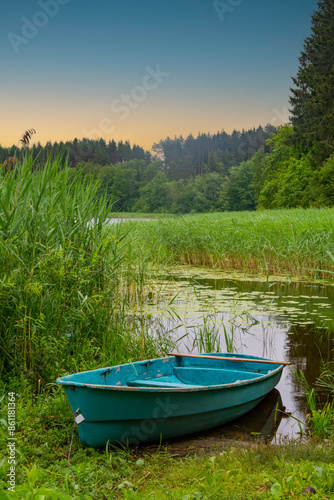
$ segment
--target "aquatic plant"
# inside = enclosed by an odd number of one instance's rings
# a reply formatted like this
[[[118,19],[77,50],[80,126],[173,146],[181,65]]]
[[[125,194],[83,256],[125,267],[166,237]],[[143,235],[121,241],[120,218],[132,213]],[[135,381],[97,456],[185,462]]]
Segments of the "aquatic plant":
[[[201,353],[212,352],[220,352],[220,331],[215,322],[215,318],[210,315],[203,317],[203,325],[199,326],[194,329],[193,348],[197,350],[197,352]]]
[[[334,400],[328,401],[324,404],[317,402],[317,395],[315,389],[308,384],[304,375],[301,371],[297,372],[295,370],[296,377],[304,392],[306,397],[308,406],[310,410],[306,417],[312,435],[318,438],[323,438],[333,434],[334,432]]]
[[[334,263],[329,256],[334,244],[334,209],[285,209],[254,212],[230,212],[194,215],[148,221],[135,221],[131,222],[136,231],[140,232],[141,238],[136,241],[147,253],[154,262],[169,262],[202,266],[210,266],[227,270],[236,269],[265,275],[282,273],[297,276],[326,277],[320,269],[334,270]],[[129,239],[135,234],[130,232]],[[133,245],[131,251],[136,251]]]
[[[83,183],[71,175],[70,169],[63,167],[59,157],[37,169],[31,153],[27,152],[21,164],[16,163],[11,171],[3,170],[0,174],[0,306],[1,342],[0,373],[30,379],[36,383],[40,379],[48,382],[69,368],[87,367],[91,363],[111,361],[118,353],[122,355],[122,342],[126,342],[131,352],[131,344],[119,318],[121,311],[118,305],[122,299],[118,294],[118,269],[123,257],[122,249],[124,236],[119,236],[119,227],[104,224],[109,210],[105,200],[96,198],[98,184],[93,181]]]
[[[308,404],[310,408],[310,413],[307,414],[306,418],[310,425],[312,432],[312,434],[320,438],[324,437],[328,437],[334,433],[334,401],[328,402],[321,408],[317,409],[315,393],[314,388],[308,395]]]
[[[29,129],[24,132],[19,142],[23,147],[29,146],[30,141],[32,137],[36,132],[35,129],[31,128],[33,129]]]
[[[328,363],[324,363],[322,367],[321,374],[318,380],[318,385],[325,388],[331,392],[332,396],[334,396],[334,363],[332,362],[326,362]]]

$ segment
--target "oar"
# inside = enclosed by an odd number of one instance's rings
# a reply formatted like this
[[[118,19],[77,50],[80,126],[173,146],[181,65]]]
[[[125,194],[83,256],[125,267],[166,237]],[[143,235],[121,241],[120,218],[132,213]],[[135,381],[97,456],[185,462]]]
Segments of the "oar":
[[[251,358],[251,359],[246,358],[230,357],[217,356],[213,355],[212,356],[206,355],[184,354],[180,353],[168,353],[168,356],[184,357],[199,358],[203,359],[220,360],[234,361],[245,362],[262,363],[280,365],[289,365],[293,364],[290,362],[281,361],[277,361],[261,359],[255,359]]]

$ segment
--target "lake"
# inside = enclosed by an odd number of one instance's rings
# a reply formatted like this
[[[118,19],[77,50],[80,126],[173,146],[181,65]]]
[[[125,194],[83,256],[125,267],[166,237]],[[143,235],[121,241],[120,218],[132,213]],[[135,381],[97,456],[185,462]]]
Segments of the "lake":
[[[275,277],[259,276],[252,278],[241,273],[227,273],[212,269],[181,266],[172,268],[167,271],[163,268],[153,276],[145,309],[147,317],[160,324],[176,344],[177,351],[194,353],[215,351],[219,352],[230,351],[266,357],[276,360],[291,361],[294,365],[285,368],[276,392],[256,409],[255,415],[248,415],[235,425],[224,426],[218,431],[226,435],[235,432],[235,428],[244,429],[249,434],[261,434],[277,442],[285,438],[296,438],[301,434],[299,421],[305,423],[307,410],[306,399],[295,374],[301,370],[310,386],[315,384],[321,369],[321,362],[333,361],[333,349],[334,287],[318,282],[298,281],[280,276]],[[276,413],[276,406],[283,411]],[[322,400],[328,396],[322,393]]]

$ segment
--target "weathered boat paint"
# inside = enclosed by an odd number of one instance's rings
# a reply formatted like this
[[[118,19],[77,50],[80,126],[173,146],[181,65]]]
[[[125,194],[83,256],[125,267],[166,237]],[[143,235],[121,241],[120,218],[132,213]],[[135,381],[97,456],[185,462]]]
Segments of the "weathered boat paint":
[[[85,419],[79,426],[79,436],[82,443],[87,446],[97,448],[105,447],[106,443],[138,445],[139,443],[175,437],[214,427],[238,418],[254,408],[279,382],[284,365],[277,365],[240,361],[241,358],[264,359],[244,355],[220,353],[212,353],[209,359],[178,357],[170,356],[69,375],[57,379],[57,383],[63,386],[73,413],[78,410]],[[238,360],[217,360],[215,356],[238,357]]]

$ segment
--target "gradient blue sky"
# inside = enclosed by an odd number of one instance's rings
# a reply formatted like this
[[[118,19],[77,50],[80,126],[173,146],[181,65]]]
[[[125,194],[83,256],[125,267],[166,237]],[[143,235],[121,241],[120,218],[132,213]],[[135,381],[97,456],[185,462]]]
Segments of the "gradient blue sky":
[[[288,120],[288,100],[292,83],[291,77],[296,75],[299,57],[305,37],[311,34],[311,15],[317,7],[317,0],[94,0],[13,0],[2,6],[0,57],[1,65],[0,144],[5,147],[16,143],[27,128],[36,128],[36,140],[42,143],[86,137],[132,141],[150,150],[153,143],[168,136],[194,134],[255,127],[271,122],[278,125]],[[159,70],[162,74],[154,79],[152,72]]]

